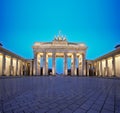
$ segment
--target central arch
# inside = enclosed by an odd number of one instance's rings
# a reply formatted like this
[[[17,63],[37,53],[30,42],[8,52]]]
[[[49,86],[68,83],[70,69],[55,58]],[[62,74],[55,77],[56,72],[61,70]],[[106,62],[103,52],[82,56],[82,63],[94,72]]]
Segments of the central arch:
[[[61,57],[57,57],[56,60],[56,75],[63,75],[64,73],[64,69],[63,71],[64,66],[63,65],[64,59]]]
[[[55,63],[56,67],[56,74],[59,75],[63,75],[64,73],[64,53],[56,53],[56,63],[55,61],[56,65]]]

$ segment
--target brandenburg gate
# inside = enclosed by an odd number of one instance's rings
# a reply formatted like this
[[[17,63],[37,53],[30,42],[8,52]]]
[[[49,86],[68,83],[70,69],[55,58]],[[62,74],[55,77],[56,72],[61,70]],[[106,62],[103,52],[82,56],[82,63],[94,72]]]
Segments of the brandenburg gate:
[[[68,56],[71,60],[71,75],[85,75],[85,68],[86,62],[85,64],[86,54],[87,46],[83,43],[74,43],[68,42],[66,38],[62,36],[58,35],[57,38],[56,36],[52,42],[38,42],[34,43],[33,47],[34,55],[34,65],[33,74],[36,75],[41,75],[41,61],[43,64],[43,70],[42,74],[44,75],[48,75],[48,58],[51,57],[52,57],[52,75],[56,75],[56,57],[63,57],[64,59],[64,64],[63,62],[64,68],[64,75],[68,75]]]

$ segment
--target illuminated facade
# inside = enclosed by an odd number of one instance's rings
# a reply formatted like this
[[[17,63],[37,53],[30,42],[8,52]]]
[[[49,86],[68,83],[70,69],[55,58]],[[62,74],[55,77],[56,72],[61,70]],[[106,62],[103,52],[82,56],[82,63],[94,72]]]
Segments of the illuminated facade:
[[[7,50],[1,46],[0,47],[0,76],[3,75],[8,76],[13,75],[11,76],[24,75],[32,75],[32,60],[27,60],[17,55],[12,52],[11,52],[8,50]]]
[[[101,76],[106,77],[107,76],[114,77],[112,76],[120,77],[120,47],[119,46],[117,47],[116,45],[116,50],[113,51],[107,54],[96,59],[95,59],[93,64],[95,68],[95,75],[97,76]]]
[[[64,60],[63,64],[64,70],[63,75],[78,75],[83,76],[81,75],[91,76],[114,77],[112,76],[120,77],[120,45],[115,47],[117,48],[113,51],[98,58],[94,60],[86,60],[86,54],[87,46],[83,43],[72,43],[67,41],[66,38],[60,35],[59,35],[51,42],[38,42],[34,43],[33,48],[34,55],[34,59],[28,60],[29,59],[25,59],[2,47],[2,45],[0,45],[0,76],[3,75],[8,76],[13,75],[11,76],[24,75],[56,75],[56,58],[58,57],[62,57]],[[51,58],[52,60],[52,64],[51,71],[49,74],[49,70],[50,70],[48,67],[49,61],[48,59]],[[71,62],[70,65],[70,70],[68,67],[68,58],[69,58]]]
[[[64,68],[64,75],[68,75],[68,62],[67,58],[69,57],[71,60],[71,75],[85,75],[85,66],[86,52],[87,46],[83,43],[71,43],[66,40],[67,39],[59,35],[58,37],[54,37],[56,38],[51,42],[37,42],[33,45],[34,57],[34,75],[48,75],[48,58],[51,57],[52,59],[52,75],[56,75],[56,57],[63,57],[64,59],[64,64],[63,62]],[[43,62],[43,67],[42,65],[43,70],[41,70],[41,62]],[[41,72],[42,71],[44,72]]]

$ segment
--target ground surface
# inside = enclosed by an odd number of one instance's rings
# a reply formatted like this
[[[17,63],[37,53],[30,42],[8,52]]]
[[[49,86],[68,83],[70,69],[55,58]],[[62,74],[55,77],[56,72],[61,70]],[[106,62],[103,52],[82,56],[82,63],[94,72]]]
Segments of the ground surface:
[[[114,79],[91,77],[63,77],[58,76],[54,77],[48,76],[50,77],[18,77],[12,78],[14,77],[0,79],[0,104],[1,102],[0,109],[0,113],[120,113],[120,80],[118,79]]]

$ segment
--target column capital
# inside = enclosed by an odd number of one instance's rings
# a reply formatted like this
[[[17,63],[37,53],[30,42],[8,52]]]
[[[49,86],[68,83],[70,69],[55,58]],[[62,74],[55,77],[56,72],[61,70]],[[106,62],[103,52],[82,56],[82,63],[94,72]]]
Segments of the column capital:
[[[64,53],[64,57],[67,57],[67,53]]]
[[[54,52],[53,51],[52,56],[55,55],[56,57],[56,52]]]

